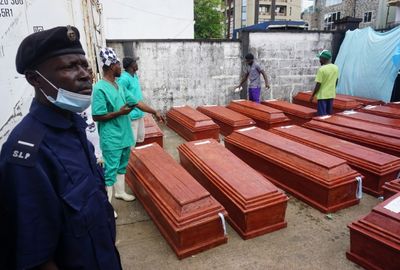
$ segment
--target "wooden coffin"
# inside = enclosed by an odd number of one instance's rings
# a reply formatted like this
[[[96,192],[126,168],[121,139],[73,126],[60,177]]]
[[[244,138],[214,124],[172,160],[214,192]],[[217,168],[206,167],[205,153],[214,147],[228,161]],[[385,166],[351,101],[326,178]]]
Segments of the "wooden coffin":
[[[219,141],[219,126],[213,122],[211,118],[196,110],[188,106],[184,106],[180,107],[174,107],[170,109],[167,113],[167,126],[173,130],[186,140],[189,141],[209,138],[213,138]]]
[[[386,182],[383,186],[384,194],[384,198],[385,200],[399,193],[400,193],[400,179],[396,179],[389,182]]]
[[[126,176],[126,181],[149,215],[162,234],[180,259],[227,242],[224,230],[225,225],[221,216],[226,216],[227,214],[223,207],[187,172],[157,144],[153,143],[132,149]]]
[[[291,119],[293,124],[297,124],[300,125],[311,120],[313,116],[317,116],[317,110],[307,107],[285,101],[277,100],[265,100],[260,103],[262,104],[282,111]]]
[[[385,106],[388,106],[398,108],[400,109],[400,101],[396,101],[398,102],[394,102],[386,103]]]
[[[337,94],[335,95],[341,97],[346,98],[353,99],[361,103],[365,106],[370,105],[381,105],[386,104],[383,101],[375,99],[368,98],[356,96],[347,95],[343,94]]]
[[[315,131],[299,126],[286,126],[271,129],[270,131],[279,135],[304,144],[327,153],[346,160],[351,167],[360,173],[365,177],[362,185],[363,191],[374,196],[379,196],[383,195],[383,191],[382,187],[384,183],[393,179],[397,176],[400,171],[400,158],[366,147],[340,139]]]
[[[163,133],[161,129],[159,127],[156,122],[150,114],[146,114],[144,118],[145,132],[145,138],[143,142],[135,144],[138,146],[149,144],[152,143],[156,143],[163,147]]]
[[[346,254],[348,259],[369,270],[376,270],[380,269],[391,270],[396,270],[400,269],[400,194],[397,194],[373,208],[372,212],[364,217],[348,225],[350,232],[350,249]]]
[[[184,168],[206,188],[224,207],[228,213],[228,220],[231,225],[243,239],[248,239],[286,227],[285,214],[288,198],[270,182],[224,147],[215,140],[201,140],[203,141],[190,142],[183,144],[178,148],[181,162]]]
[[[282,111],[262,105],[255,102],[250,101],[246,100],[234,100],[226,107],[249,117],[255,121],[257,126],[264,129],[268,129],[272,127],[275,127],[283,125],[287,125],[290,121],[290,120]]]
[[[222,106],[207,105],[209,106],[198,106],[197,110],[211,118],[220,128],[220,133],[225,136],[226,136],[233,132],[234,130],[243,128],[253,126],[255,125],[255,121],[248,117],[242,114],[238,113]]]
[[[369,122],[393,128],[400,129],[400,119],[390,118],[367,113],[359,111],[354,111],[350,110],[352,111],[346,111],[339,113],[335,115],[340,116],[362,121]]]
[[[393,155],[400,157],[400,130],[387,127],[372,123],[342,117],[333,115],[331,116],[314,117],[312,121],[307,122],[302,126],[315,130],[337,137],[359,144]]]
[[[333,212],[357,204],[359,201],[356,196],[356,192],[359,188],[357,178],[362,176],[348,166],[345,160],[336,157],[310,147],[256,127],[239,130],[234,132],[225,138],[225,146],[244,161],[264,175],[277,186],[285,190],[314,207],[323,212]]]
[[[400,108],[398,108],[390,106],[366,106],[358,110],[367,113],[382,116],[391,118],[400,119]]]
[[[345,110],[349,110],[361,108],[363,104],[359,102],[354,99],[342,97],[339,96],[341,95],[337,95],[333,102],[333,109],[334,113],[340,112]],[[312,94],[312,91],[307,91],[303,92],[298,92],[293,98],[293,103],[304,106],[312,108],[317,108],[317,100],[314,96],[314,99],[312,103],[309,101]]]

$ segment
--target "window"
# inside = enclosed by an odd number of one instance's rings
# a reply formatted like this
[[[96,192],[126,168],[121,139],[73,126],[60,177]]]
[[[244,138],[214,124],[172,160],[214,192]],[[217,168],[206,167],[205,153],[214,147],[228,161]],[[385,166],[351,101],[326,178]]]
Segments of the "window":
[[[326,0],[325,2],[325,6],[329,6],[336,5],[342,3],[342,0]]]
[[[324,30],[335,30],[334,22],[340,19],[341,13],[339,12],[335,12],[333,13],[329,13],[324,15]]]
[[[242,10],[241,8],[242,13],[242,17],[241,19],[242,23],[242,27],[245,27],[246,26],[247,18],[247,0],[242,0]]]
[[[289,14],[291,17],[292,13],[292,7],[289,7]]]
[[[370,12],[365,12],[364,15],[364,23],[369,22],[371,22],[372,16],[372,11],[368,11]]]

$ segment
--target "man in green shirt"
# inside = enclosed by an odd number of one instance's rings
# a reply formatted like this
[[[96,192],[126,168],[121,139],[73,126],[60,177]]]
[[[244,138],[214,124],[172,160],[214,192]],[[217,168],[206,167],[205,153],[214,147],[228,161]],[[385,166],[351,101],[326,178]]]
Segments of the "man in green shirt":
[[[100,56],[103,72],[103,79],[97,82],[94,86],[92,97],[92,110],[93,120],[98,122],[98,129],[100,140],[100,146],[103,156],[105,168],[105,182],[107,189],[108,198],[111,203],[112,189],[114,185],[115,191],[115,198],[127,201],[133,201],[135,197],[125,192],[125,175],[130,153],[130,149],[134,142],[129,114],[136,106],[146,112],[154,114],[159,120],[163,120],[160,114],[145,104],[134,97],[122,86],[117,84],[116,80],[121,74],[121,69],[120,62],[112,48],[105,48],[100,51]]]
[[[138,101],[142,101],[143,97],[139,80],[138,76],[136,73],[138,69],[138,65],[135,59],[131,57],[127,57],[122,60],[124,70],[121,75],[117,80],[118,84],[124,86],[126,90],[130,92],[130,94],[134,96]],[[143,142],[145,137],[144,114],[145,113],[138,108],[136,106],[129,114],[131,121],[132,128],[135,141],[135,144],[139,142]]]
[[[337,66],[331,63],[332,53],[328,50],[324,50],[318,55],[322,66],[319,69],[315,80],[316,84],[312,95],[309,102],[312,102],[315,95],[317,96],[317,111],[319,116],[328,115],[333,114],[333,100],[336,95],[336,86],[339,74],[339,70]]]

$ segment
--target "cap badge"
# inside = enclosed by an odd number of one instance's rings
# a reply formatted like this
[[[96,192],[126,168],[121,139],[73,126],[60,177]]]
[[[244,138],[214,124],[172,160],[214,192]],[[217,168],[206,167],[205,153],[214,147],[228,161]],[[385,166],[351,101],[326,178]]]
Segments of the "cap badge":
[[[68,39],[72,42],[76,41],[77,38],[76,33],[75,33],[70,25],[68,25],[67,28],[67,35]]]

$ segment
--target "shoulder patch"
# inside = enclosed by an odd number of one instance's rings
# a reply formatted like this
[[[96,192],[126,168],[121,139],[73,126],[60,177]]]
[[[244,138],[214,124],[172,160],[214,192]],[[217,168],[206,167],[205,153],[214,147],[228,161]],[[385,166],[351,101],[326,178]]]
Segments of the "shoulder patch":
[[[14,136],[12,140],[9,155],[7,159],[8,162],[24,166],[33,167],[37,159],[37,154],[42,140],[46,132],[46,128],[39,123],[35,121],[31,121],[26,124],[28,125],[23,125]]]

